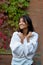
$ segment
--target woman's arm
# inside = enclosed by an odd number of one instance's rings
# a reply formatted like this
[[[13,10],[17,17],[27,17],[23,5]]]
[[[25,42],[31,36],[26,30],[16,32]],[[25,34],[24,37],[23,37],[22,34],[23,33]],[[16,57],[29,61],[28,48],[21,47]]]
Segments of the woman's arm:
[[[30,42],[27,42],[27,38],[24,39],[24,49],[25,47],[24,51],[25,55],[32,53],[35,53],[36,49],[37,51],[38,43],[38,34],[34,32],[32,33],[33,37],[28,41]]]
[[[20,39],[17,34],[17,32],[14,32],[11,39],[10,46],[12,52],[18,55],[22,55],[23,51],[23,47],[20,41]]]

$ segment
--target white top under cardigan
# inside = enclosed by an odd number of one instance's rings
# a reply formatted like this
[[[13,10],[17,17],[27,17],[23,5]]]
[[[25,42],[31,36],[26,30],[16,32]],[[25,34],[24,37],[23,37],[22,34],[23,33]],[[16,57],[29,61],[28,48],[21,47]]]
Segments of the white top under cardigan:
[[[26,37],[23,42],[23,44],[20,42],[21,40],[19,36],[18,37],[19,32],[15,31],[17,32],[14,32],[12,38],[11,39],[10,46],[12,53],[13,56],[11,64],[14,65],[30,65],[34,62],[33,61],[32,59],[35,54],[36,50],[38,46],[38,34],[36,32],[32,32],[32,36],[33,35],[29,40],[29,41],[28,43]]]

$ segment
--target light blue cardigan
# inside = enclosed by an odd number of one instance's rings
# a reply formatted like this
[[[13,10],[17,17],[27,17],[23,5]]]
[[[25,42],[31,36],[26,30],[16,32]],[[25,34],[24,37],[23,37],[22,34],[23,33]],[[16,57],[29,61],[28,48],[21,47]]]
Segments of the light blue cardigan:
[[[15,31],[17,32],[14,32],[12,38],[11,39],[10,46],[12,53],[12,57],[13,55],[11,65],[31,65],[33,62],[32,58],[33,60],[33,56],[34,56],[38,46],[38,34],[36,32],[32,32],[32,36],[33,35],[29,40],[29,41],[28,43],[26,37],[23,42],[23,44],[20,42],[21,40],[19,36],[18,37],[19,32]]]

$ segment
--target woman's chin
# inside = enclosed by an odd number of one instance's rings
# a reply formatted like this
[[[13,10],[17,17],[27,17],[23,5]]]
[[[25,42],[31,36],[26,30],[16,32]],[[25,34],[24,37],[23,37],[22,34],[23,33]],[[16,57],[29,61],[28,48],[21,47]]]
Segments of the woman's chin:
[[[24,29],[22,27],[19,29]]]

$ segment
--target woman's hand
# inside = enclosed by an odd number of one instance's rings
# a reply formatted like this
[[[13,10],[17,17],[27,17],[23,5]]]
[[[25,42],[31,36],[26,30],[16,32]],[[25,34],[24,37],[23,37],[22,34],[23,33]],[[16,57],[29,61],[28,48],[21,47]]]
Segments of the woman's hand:
[[[27,36],[26,35],[27,41],[28,42],[29,42],[29,38],[32,37],[32,32],[29,32]]]
[[[29,32],[28,35],[24,36],[23,33],[19,32],[18,36],[20,37],[22,45],[23,43],[23,41],[25,37],[27,38],[27,42],[29,42],[29,38],[32,37],[32,32]]]
[[[23,43],[23,41],[25,37],[23,34],[24,33],[19,32],[19,34],[18,34],[21,40],[22,45]]]

